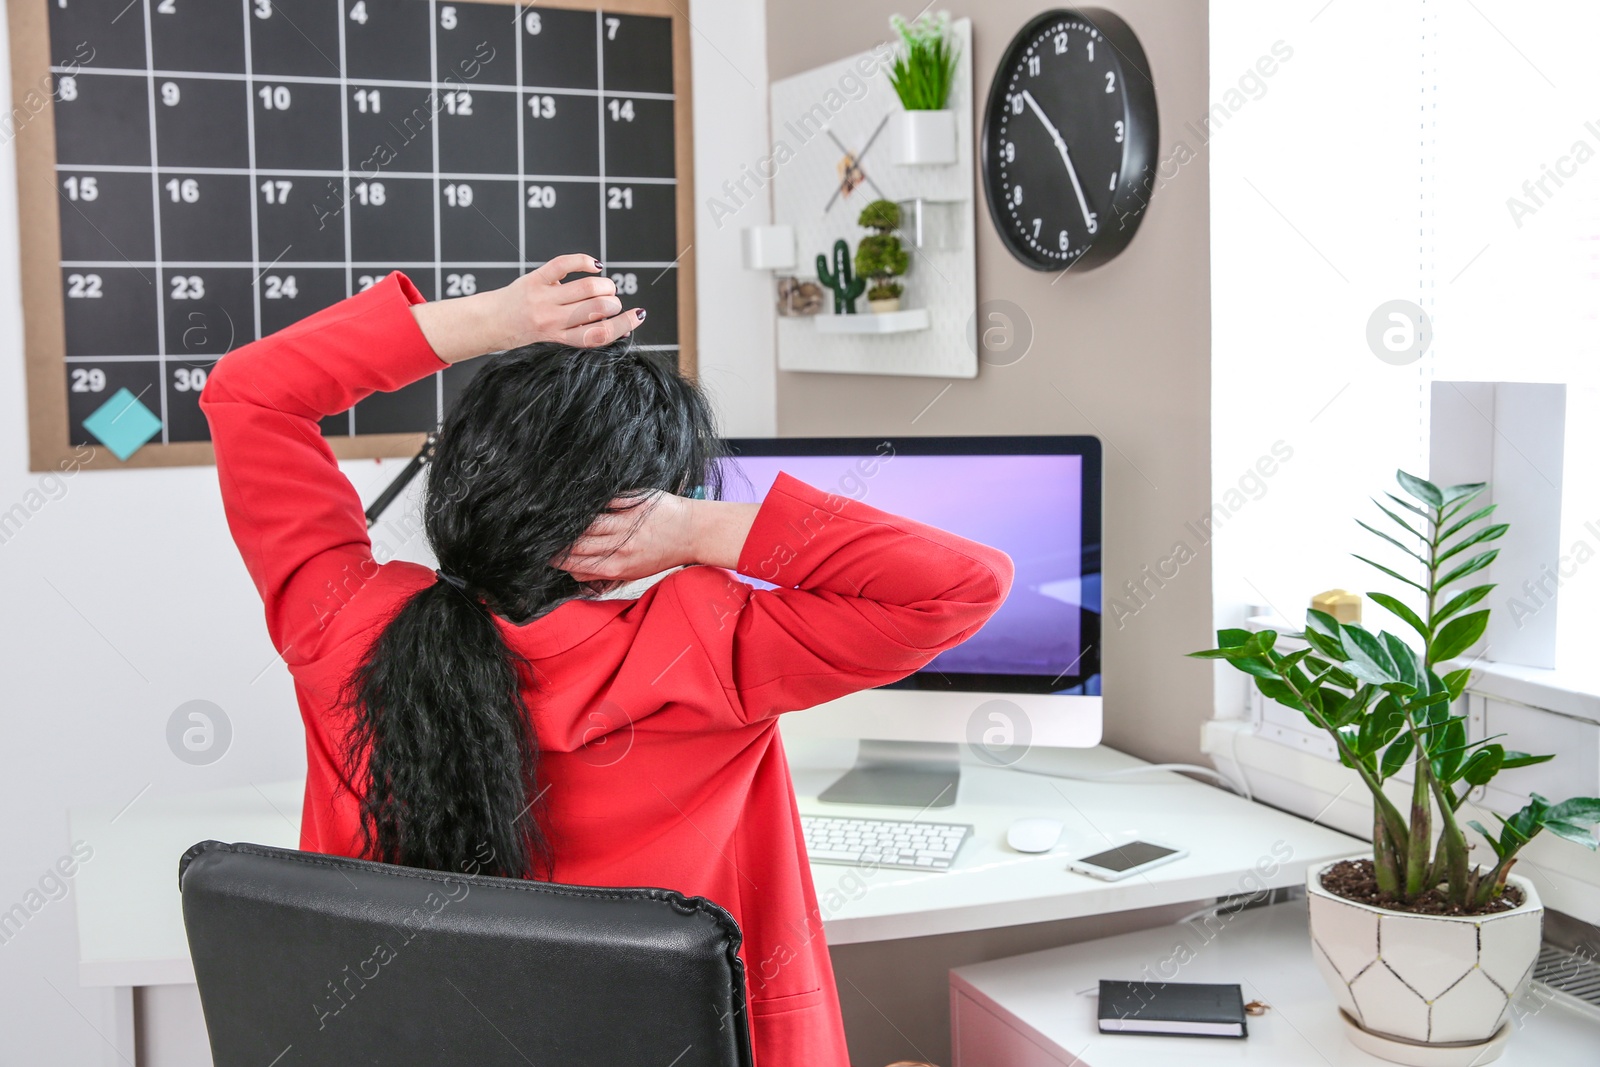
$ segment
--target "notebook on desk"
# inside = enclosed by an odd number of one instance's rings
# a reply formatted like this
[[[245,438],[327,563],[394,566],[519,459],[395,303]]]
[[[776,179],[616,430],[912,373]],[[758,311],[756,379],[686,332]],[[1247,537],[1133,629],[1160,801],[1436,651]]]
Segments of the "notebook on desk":
[[[1138,1033],[1180,1036],[1247,1037],[1246,1016],[1240,986],[1235,984],[1160,983],[1101,980],[1100,985],[1098,1018],[1100,1033]]]

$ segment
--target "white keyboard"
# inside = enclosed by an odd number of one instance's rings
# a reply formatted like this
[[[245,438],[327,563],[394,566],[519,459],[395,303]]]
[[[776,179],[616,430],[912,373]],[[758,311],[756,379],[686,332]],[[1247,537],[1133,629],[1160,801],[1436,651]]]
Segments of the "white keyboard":
[[[929,871],[949,870],[961,846],[974,831],[972,825],[805,815],[801,819],[805,843],[812,862],[867,867],[888,867]]]

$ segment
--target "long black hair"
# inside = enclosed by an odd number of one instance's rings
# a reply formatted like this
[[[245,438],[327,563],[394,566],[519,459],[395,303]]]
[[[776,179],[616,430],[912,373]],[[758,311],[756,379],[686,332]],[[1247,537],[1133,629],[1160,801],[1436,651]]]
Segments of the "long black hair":
[[[660,490],[680,495],[719,493],[715,420],[701,392],[656,354],[637,350],[626,339],[596,350],[541,343],[487,357],[443,424],[428,474],[423,521],[442,578],[412,595],[375,640],[345,690],[354,718],[343,751],[349,780],[363,791],[360,800],[364,845],[370,858],[403,865],[520,877],[544,877],[550,870],[550,846],[538,823],[538,748],[525,692],[536,683],[529,663],[505,643],[494,616],[521,624],[588,590],[552,564],[616,498]]]

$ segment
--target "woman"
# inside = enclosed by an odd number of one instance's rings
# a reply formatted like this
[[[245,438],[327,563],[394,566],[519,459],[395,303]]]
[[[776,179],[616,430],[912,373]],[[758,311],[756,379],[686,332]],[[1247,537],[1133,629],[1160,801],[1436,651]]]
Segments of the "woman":
[[[742,926],[756,1061],[766,1067],[848,1067],[838,1005],[776,716],[906,676],[977,630],[1005,598],[1013,570],[1003,553],[781,477],[760,505],[716,501],[713,424],[706,403],[690,383],[627,340],[645,313],[623,308],[606,278],[560,279],[601,269],[589,256],[564,256],[500,290],[428,304],[402,274],[222,359],[203,392],[230,529],[265,603],[269,634],[292,672],[309,747],[301,848],[419,866],[597,885],[657,885],[708,898],[727,908]],[[395,390],[462,360],[492,352],[446,419],[429,473],[424,525],[440,569],[375,559],[358,498],[319,432],[319,421],[376,391]],[[677,569],[634,599],[599,599],[610,585]],[[773,584],[758,592],[730,571]]]

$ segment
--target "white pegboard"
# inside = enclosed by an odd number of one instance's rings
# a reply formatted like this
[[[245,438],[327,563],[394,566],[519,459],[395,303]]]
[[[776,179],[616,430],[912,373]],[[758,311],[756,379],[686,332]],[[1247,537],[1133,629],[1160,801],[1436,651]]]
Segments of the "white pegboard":
[[[772,182],[774,221],[795,228],[798,262],[795,276],[814,279],[816,255],[830,256],[834,242],[842,236],[852,249],[867,232],[855,222],[863,206],[877,198],[901,201],[915,198],[951,202],[954,240],[948,249],[917,248],[906,239],[911,258],[901,307],[929,309],[929,329],[895,334],[831,334],[819,332],[811,317],[778,318],[778,365],[782,370],[966,378],[977,376],[977,358],[971,335],[976,310],[971,21],[962,18],[951,23],[952,37],[960,50],[948,106],[957,120],[957,162],[940,166],[904,166],[893,162],[887,117],[902,108],[887,77],[889,47],[853,55],[771,85],[771,123],[775,172]],[[856,155],[867,179],[847,195],[835,196],[846,152]],[[824,289],[824,315],[832,310],[832,294]],[[858,305],[861,314],[869,314],[864,295]]]

